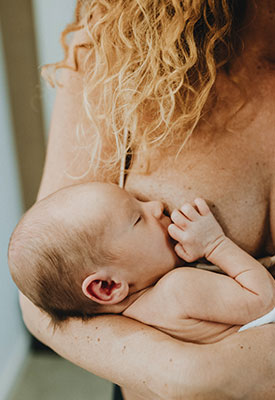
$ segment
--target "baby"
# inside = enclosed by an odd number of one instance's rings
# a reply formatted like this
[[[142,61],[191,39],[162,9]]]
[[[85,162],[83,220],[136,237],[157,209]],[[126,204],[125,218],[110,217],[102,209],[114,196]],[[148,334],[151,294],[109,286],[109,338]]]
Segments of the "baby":
[[[13,233],[9,248],[9,264],[12,277],[21,291],[38,306],[50,314],[55,324],[75,315],[85,319],[94,315],[106,313],[119,313],[155,327],[179,339],[199,343],[210,343],[218,341],[239,330],[240,326],[260,318],[251,325],[275,321],[275,286],[273,278],[261,264],[231,241],[225,234],[203,199],[195,199],[194,205],[185,204],[178,210],[173,211],[170,218],[165,215],[162,203],[155,201],[142,202],[115,185],[103,183],[89,183],[64,188],[35,204],[24,216]],[[223,270],[227,275],[197,269],[186,265],[204,257]]]

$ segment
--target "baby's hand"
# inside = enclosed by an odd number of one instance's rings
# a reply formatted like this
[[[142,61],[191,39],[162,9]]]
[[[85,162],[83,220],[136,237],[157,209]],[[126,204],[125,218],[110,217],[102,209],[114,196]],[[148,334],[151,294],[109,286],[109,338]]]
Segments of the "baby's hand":
[[[194,201],[196,208],[186,202],[179,210],[174,210],[171,215],[171,219],[175,223],[168,226],[168,232],[172,238],[179,242],[175,247],[175,250],[178,256],[188,262],[192,262],[200,258],[205,257],[207,258],[224,239],[225,237],[224,232],[210,210],[206,202],[203,199],[199,198]]]

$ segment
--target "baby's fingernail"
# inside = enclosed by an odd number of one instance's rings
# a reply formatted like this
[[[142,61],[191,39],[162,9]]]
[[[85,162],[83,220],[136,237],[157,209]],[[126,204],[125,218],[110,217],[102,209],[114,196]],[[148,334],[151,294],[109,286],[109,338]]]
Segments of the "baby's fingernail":
[[[171,224],[168,226],[168,230],[172,232],[175,230],[175,224]]]

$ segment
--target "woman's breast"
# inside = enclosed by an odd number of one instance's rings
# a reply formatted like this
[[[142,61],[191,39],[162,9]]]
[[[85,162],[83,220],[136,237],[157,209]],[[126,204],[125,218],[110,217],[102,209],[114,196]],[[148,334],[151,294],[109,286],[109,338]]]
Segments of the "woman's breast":
[[[242,148],[240,142],[234,143],[229,141],[228,145],[193,148],[191,145],[187,151],[183,151],[177,159],[166,152],[156,152],[150,163],[152,173],[145,175],[134,171],[137,166],[134,161],[126,181],[126,189],[142,200],[155,199],[162,200],[170,212],[173,208],[177,208],[185,202],[192,202],[197,196],[205,199],[227,235],[245,250],[257,257],[266,255],[267,249],[267,244],[270,240],[269,227],[269,181],[263,165],[264,160],[246,149]]]

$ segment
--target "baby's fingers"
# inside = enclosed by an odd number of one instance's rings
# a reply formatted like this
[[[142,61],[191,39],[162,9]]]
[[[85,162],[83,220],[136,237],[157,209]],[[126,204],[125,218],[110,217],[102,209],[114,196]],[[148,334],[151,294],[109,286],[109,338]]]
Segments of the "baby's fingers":
[[[198,219],[199,215],[197,211],[191,204],[187,203],[186,203],[181,206],[180,210],[184,216],[188,218],[190,221],[194,221]]]
[[[210,210],[205,200],[201,198],[196,198],[194,201],[195,204],[200,214],[203,216],[207,215],[210,211]]]
[[[182,246],[178,243],[175,247],[174,249],[177,255],[182,259],[188,262],[187,259],[188,259],[188,255]]]
[[[175,224],[184,229],[190,221],[186,216],[182,214],[179,210],[175,209],[172,213],[171,215],[171,219]]]
[[[178,227],[178,226],[174,224],[170,224],[168,227],[168,232],[171,237],[177,241],[180,242],[183,240],[184,232],[183,230]]]

